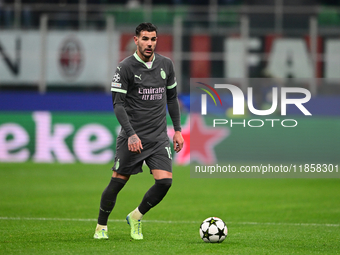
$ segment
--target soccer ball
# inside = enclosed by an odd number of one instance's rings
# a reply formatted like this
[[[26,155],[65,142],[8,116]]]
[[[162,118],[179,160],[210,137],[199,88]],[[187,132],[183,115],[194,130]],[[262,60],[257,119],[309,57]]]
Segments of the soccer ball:
[[[219,243],[223,242],[227,235],[228,234],[228,230],[226,225],[222,219],[215,217],[209,217],[202,222],[199,232],[200,232],[200,237],[201,237],[203,241],[213,243]]]

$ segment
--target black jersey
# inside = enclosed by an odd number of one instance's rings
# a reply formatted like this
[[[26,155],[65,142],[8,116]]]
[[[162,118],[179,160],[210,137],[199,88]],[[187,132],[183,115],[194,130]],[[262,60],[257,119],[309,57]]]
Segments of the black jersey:
[[[176,90],[176,80],[172,61],[168,58],[155,53],[150,67],[135,53],[120,62],[114,75],[111,85],[111,91],[115,93],[113,104],[119,103],[123,103],[130,122],[133,129],[142,141],[152,141],[168,139],[167,134],[166,112],[167,96],[168,91],[172,90]],[[123,127],[120,134],[122,137],[129,137]]]

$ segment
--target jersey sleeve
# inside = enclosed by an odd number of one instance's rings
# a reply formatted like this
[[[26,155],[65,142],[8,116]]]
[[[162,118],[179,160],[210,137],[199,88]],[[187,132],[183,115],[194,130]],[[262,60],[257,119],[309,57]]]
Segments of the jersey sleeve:
[[[127,93],[128,87],[128,72],[127,68],[120,64],[117,68],[112,80],[111,85],[112,96],[113,106],[116,117],[122,128],[126,133],[129,137],[135,133],[134,129],[132,127],[127,114],[124,106],[125,104],[125,97]]]
[[[171,89],[177,86],[176,77],[175,78],[175,73],[173,65],[173,64],[170,60],[169,70],[169,74],[167,82],[167,89]]]
[[[180,114],[179,101],[178,103],[177,90],[176,88],[177,84],[175,74],[172,62],[171,63],[169,77],[167,83],[167,102],[169,114],[173,123],[174,129],[176,131],[181,131]]]
[[[121,103],[114,103],[114,110],[116,117],[122,128],[126,133],[128,137],[129,137],[135,134],[136,133],[132,127],[125,109],[123,104]],[[120,94],[118,93],[113,93],[112,97],[114,102],[116,100],[115,97],[116,97]],[[114,95],[115,94],[117,95]]]
[[[111,90],[112,92],[116,92],[126,94],[128,89],[128,75],[129,71],[127,67],[121,63],[117,66],[114,76],[113,74],[113,76],[111,84]]]

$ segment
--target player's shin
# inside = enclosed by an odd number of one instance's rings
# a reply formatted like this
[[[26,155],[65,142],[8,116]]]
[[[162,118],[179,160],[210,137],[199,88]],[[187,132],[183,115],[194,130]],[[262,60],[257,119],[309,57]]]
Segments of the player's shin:
[[[157,205],[164,197],[167,193],[170,188],[172,183],[172,179],[170,178],[166,178],[162,179],[156,180],[154,185],[148,190],[144,196],[142,201],[138,207],[139,212],[144,215],[146,213],[153,207]]]
[[[117,196],[120,190],[123,188],[127,181],[119,178],[112,177],[110,182],[108,186],[105,189],[102,194],[99,213],[98,222],[99,225],[107,225],[108,218],[115,205]]]

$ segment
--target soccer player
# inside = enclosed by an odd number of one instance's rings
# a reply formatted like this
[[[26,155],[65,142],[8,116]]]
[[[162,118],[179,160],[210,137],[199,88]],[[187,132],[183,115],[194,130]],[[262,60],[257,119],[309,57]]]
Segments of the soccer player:
[[[175,131],[173,142],[174,151],[178,152],[182,149],[184,141],[181,133],[179,104],[177,99],[176,80],[172,60],[154,52],[157,42],[157,29],[152,23],[142,23],[136,27],[134,39],[137,49],[135,53],[120,62],[113,77],[111,87],[114,112],[122,128],[116,142],[116,153],[112,177],[108,185],[102,194],[97,227],[93,238],[100,239],[108,239],[107,228],[108,218],[115,205],[117,195],[132,175],[142,172],[143,161],[147,164],[155,180],[155,184],[147,191],[138,207],[127,215],[126,219],[131,229],[131,237],[136,240],[143,239],[141,219],[150,209],[158,204],[167,193],[172,183],[172,160],[170,143],[167,134],[166,111],[167,106]]]

